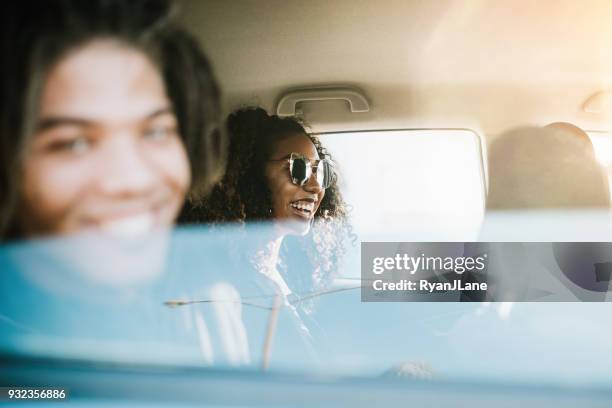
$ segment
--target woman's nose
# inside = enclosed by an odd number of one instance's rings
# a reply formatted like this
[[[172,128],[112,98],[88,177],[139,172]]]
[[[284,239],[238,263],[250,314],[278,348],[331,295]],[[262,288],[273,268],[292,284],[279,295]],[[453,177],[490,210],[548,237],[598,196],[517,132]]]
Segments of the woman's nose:
[[[313,173],[309,179],[303,187],[306,191],[317,194],[321,192],[323,189],[321,185],[318,181],[316,176],[316,172],[313,172]]]

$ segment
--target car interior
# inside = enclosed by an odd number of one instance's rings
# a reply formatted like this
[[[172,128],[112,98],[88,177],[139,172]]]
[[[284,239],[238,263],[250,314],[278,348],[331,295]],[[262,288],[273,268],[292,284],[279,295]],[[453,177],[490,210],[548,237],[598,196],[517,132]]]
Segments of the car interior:
[[[609,407],[612,402],[612,370],[609,292],[612,232],[611,194],[612,156],[612,3],[604,0],[397,1],[178,0],[177,11],[181,24],[196,36],[218,79],[224,116],[240,108],[262,107],[272,116],[299,118],[331,154],[352,224],[339,269],[325,288],[292,295],[283,301],[271,286],[253,286],[247,277],[252,263],[244,258],[275,229],[270,223],[178,226],[169,233],[152,234],[137,242],[76,236],[6,243],[0,245],[0,369],[1,387],[66,388],[71,398],[58,404],[90,406],[203,406],[286,407],[337,406]],[[502,286],[520,278],[534,289],[528,295],[467,300],[461,294],[367,301],[363,291],[367,243],[394,243],[389,250],[432,251],[486,252]],[[595,290],[566,273],[581,262],[598,273]],[[545,142],[551,134],[588,136],[558,146]],[[309,273],[307,266],[296,266],[292,286]],[[589,254],[562,263],[575,247]]]

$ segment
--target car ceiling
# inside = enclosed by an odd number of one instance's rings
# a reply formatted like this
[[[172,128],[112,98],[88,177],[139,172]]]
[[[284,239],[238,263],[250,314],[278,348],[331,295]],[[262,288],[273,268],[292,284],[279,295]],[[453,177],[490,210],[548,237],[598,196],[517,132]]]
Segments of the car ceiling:
[[[422,1],[318,0],[309,1],[253,0],[181,0],[180,4],[183,21],[198,37],[212,61],[223,90],[226,110],[242,106],[261,105],[272,111],[281,94],[288,89],[325,85],[350,85],[361,89],[370,101],[371,109],[368,113],[349,113],[344,102],[305,103],[302,108],[306,119],[315,131],[417,127],[469,127],[484,133],[489,139],[510,127],[566,120],[588,129],[612,130],[612,112],[584,113],[581,105],[593,93],[610,88],[612,77],[612,1],[545,0],[541,1],[515,0]]]

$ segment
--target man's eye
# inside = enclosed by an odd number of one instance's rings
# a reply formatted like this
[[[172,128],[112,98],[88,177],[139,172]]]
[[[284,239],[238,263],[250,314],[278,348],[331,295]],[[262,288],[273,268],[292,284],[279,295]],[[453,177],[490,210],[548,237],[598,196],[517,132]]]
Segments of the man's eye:
[[[146,138],[153,141],[163,141],[168,139],[176,135],[176,129],[169,127],[163,127],[154,127],[149,129],[145,131],[144,136]]]
[[[54,142],[49,145],[49,150],[53,152],[68,152],[76,154],[82,154],[90,150],[92,146],[91,142],[87,138],[83,137],[77,137],[73,138],[64,140],[59,140]]]

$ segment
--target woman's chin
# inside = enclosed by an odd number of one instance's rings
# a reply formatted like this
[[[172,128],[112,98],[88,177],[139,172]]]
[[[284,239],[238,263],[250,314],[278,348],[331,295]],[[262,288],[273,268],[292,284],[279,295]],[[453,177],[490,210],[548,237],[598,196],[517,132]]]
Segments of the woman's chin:
[[[291,217],[278,221],[277,228],[281,231],[283,235],[290,235],[303,236],[309,233],[312,221],[312,219],[305,218],[301,217]]]

